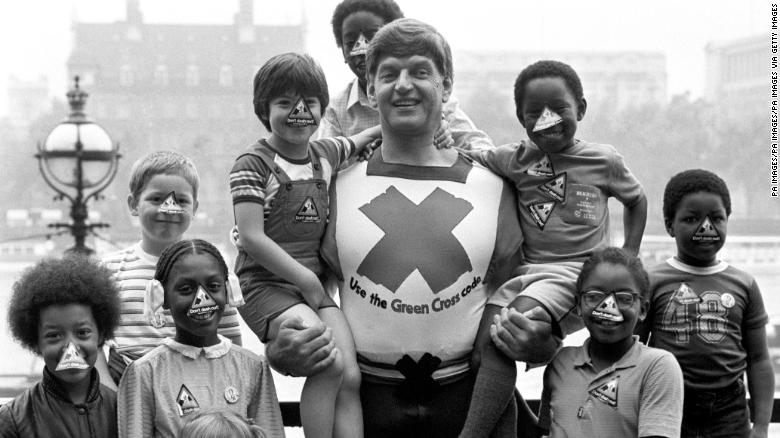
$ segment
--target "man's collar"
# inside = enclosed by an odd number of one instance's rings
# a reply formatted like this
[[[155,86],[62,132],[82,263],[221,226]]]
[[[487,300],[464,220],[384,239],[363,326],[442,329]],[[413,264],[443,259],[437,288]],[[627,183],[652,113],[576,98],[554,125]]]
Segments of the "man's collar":
[[[163,340],[163,344],[191,359],[197,359],[200,355],[202,351],[207,359],[212,359],[219,358],[227,354],[231,347],[232,343],[229,339],[221,335],[218,335],[220,342],[212,346],[204,347],[197,347],[180,343],[171,338],[166,338]]]

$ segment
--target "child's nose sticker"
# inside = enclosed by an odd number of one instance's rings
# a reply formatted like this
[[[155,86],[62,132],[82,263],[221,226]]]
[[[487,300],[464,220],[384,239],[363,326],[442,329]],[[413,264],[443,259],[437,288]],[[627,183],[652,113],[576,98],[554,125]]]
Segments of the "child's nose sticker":
[[[698,226],[697,230],[692,237],[692,240],[701,242],[702,241],[706,242],[713,241],[720,241],[721,237],[717,230],[713,225],[711,220],[709,216],[706,216],[700,225]]]
[[[368,41],[365,36],[361,33],[350,51],[349,56],[356,56],[367,55]]]
[[[207,292],[200,286],[199,286],[195,297],[187,313],[190,316],[196,316],[207,315],[218,309],[220,307],[208,292]]]
[[[563,120],[560,115],[559,115],[547,107],[545,106],[543,110],[542,115],[537,120],[533,129],[533,132],[537,132],[549,128],[562,122]]]
[[[286,125],[290,127],[302,127],[316,125],[318,125],[308,105],[302,96],[287,116]]]
[[[592,312],[593,317],[602,320],[616,322],[622,322],[624,319],[622,314],[619,310],[614,295],[610,293]]]
[[[184,214],[185,212],[184,208],[180,204],[176,196],[175,191],[171,191],[167,196],[161,205],[159,206],[158,211],[159,213],[170,214]]]
[[[66,347],[60,360],[54,371],[60,371],[74,369],[80,370],[89,368],[89,366],[81,353],[74,343],[70,342]]]

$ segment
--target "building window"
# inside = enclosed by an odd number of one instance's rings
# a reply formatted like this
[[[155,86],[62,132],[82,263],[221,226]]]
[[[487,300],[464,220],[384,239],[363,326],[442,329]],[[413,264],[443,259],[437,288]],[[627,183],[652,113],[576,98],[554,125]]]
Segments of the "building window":
[[[186,70],[185,84],[190,87],[198,86],[199,82],[199,72],[197,66],[189,65]]]
[[[162,86],[164,87],[168,85],[169,81],[168,68],[164,65],[159,65],[155,67],[154,76],[154,81],[155,85]]]
[[[227,65],[223,65],[220,69],[219,74],[219,85],[223,87],[231,87],[233,84],[233,72],[232,67]]]
[[[120,67],[119,78],[119,82],[121,86],[132,86],[134,81],[132,69],[129,65],[124,65]]]

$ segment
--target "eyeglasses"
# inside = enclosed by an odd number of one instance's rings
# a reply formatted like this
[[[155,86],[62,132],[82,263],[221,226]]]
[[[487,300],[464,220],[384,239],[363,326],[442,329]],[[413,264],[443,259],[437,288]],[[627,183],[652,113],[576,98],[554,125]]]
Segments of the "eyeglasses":
[[[614,295],[618,308],[625,309],[632,307],[635,302],[640,296],[639,294],[630,292],[620,291],[607,293],[600,291],[594,290],[581,293],[581,299],[584,304],[590,307],[594,307],[601,303],[608,295]]]

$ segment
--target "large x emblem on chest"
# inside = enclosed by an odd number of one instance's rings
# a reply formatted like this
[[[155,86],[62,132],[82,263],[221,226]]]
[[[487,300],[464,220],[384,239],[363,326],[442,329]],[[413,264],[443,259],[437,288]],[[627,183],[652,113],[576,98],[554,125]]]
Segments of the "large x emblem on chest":
[[[382,230],[385,234],[369,252],[357,269],[357,273],[395,292],[411,273],[418,270],[433,292],[437,293],[454,283],[464,273],[472,269],[471,262],[465,250],[452,231],[469,213],[473,208],[472,204],[441,189],[437,188],[418,205],[414,203],[391,185],[386,191],[358,209],[362,212]]]

